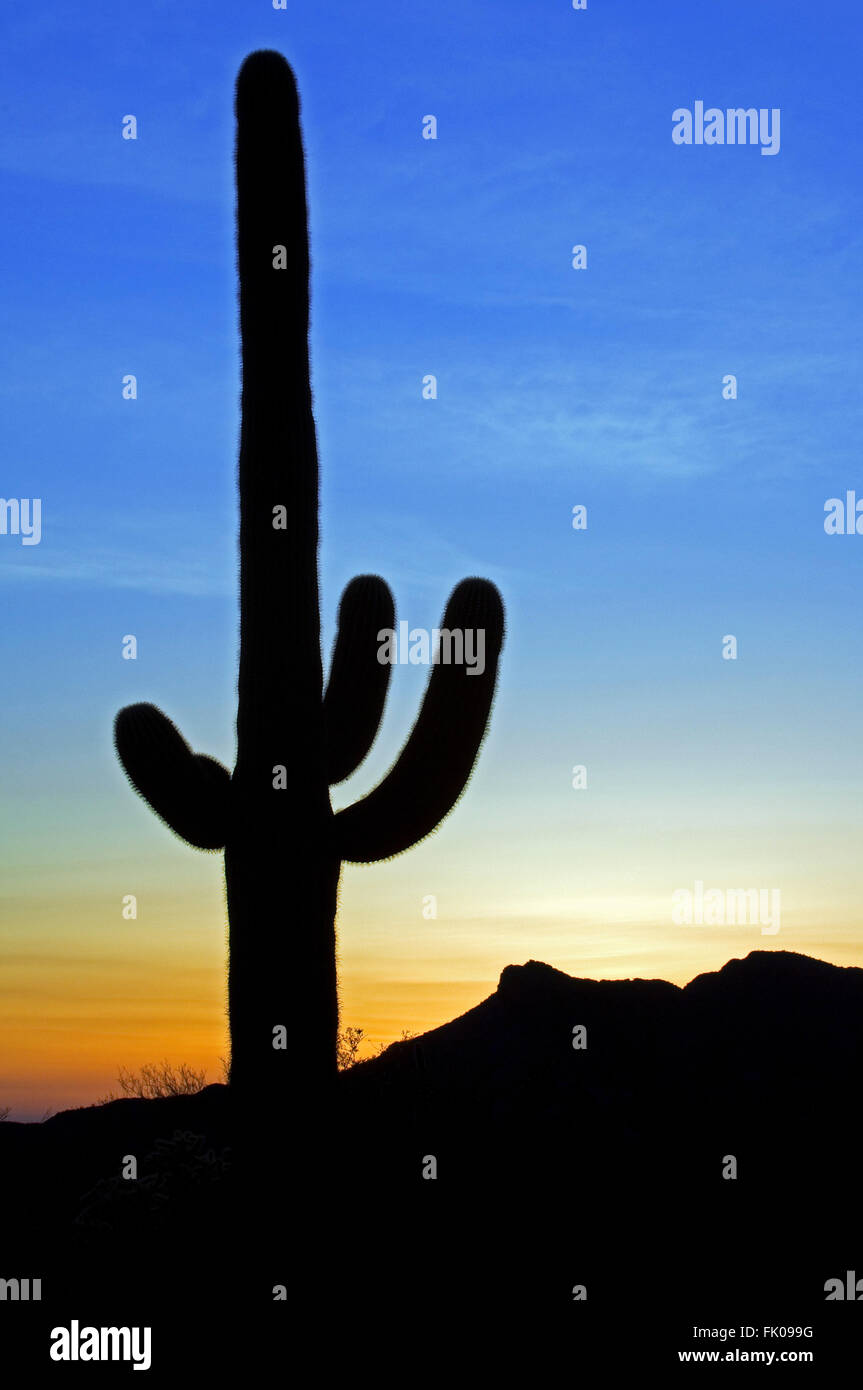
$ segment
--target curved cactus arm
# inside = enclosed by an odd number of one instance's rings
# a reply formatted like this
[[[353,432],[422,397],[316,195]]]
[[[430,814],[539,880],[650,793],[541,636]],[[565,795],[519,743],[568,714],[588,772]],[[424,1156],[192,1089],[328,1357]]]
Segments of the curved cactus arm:
[[[228,806],[231,777],[226,768],[208,756],[194,753],[171,721],[154,705],[143,703],[122,708],[115,719],[115,743],[118,755],[132,785],[164,822],[179,836],[197,848],[211,850],[224,849],[228,826]]]
[[[381,642],[378,634],[395,626],[395,607],[390,589],[380,577],[371,575],[356,576],[345,588],[339,607],[338,627],[323,706],[324,725],[327,753],[327,780],[330,787],[348,778],[365,759],[378,732],[385,704],[391,668],[388,661],[382,663],[378,658]]]
[[[481,630],[484,635],[484,669],[473,674],[465,664],[435,663],[417,721],[393,769],[368,796],[337,814],[334,821],[334,848],[347,862],[372,862],[392,857],[429,835],[457,802],[468,781],[484,736],[493,698],[504,631],[503,607],[497,588],[486,580],[466,579],[456,587],[447,605],[442,627],[449,631]]]

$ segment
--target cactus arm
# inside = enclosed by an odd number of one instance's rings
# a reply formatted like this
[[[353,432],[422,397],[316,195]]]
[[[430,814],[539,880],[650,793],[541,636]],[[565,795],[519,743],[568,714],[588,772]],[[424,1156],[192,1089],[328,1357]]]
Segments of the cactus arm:
[[[179,836],[197,848],[211,850],[224,849],[228,826],[228,809],[230,773],[214,759],[193,752],[172,722],[153,705],[144,703],[125,707],[115,719],[115,743],[118,755],[132,785],[164,822]]]
[[[378,660],[379,631],[395,626],[395,610],[392,595],[386,583],[377,575],[356,576],[346,587],[340,603],[337,633],[324,700],[324,726],[327,749],[327,780],[330,787],[348,778],[365,759],[375,739],[384,710],[391,666]]]
[[[448,602],[442,626],[448,629],[481,628],[485,634],[485,668],[482,674],[469,674],[463,665],[434,664],[418,719],[393,769],[368,796],[337,814],[334,821],[334,843],[337,853],[348,862],[374,862],[397,855],[431,833],[457,802],[467,784],[483,740],[492,703],[504,630],[503,608],[497,589],[485,580],[468,579],[457,586]]]

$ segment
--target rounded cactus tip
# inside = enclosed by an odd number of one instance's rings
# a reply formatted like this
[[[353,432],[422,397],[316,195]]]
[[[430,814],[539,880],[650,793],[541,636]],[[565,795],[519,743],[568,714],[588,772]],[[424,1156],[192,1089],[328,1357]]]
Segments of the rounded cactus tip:
[[[460,581],[453,590],[446,605],[445,625],[484,625],[491,629],[492,635],[502,640],[505,624],[504,606],[499,590],[490,580],[471,576]]]
[[[238,74],[236,92],[236,110],[238,116],[266,108],[272,101],[278,101],[284,114],[284,102],[289,101],[298,108],[299,101],[296,77],[289,63],[282,54],[274,50],[262,49],[249,54],[242,63]]]
[[[165,721],[165,717],[159,709],[150,702],[142,702],[122,707],[115,717],[114,725],[116,737],[145,728],[150,728]]]

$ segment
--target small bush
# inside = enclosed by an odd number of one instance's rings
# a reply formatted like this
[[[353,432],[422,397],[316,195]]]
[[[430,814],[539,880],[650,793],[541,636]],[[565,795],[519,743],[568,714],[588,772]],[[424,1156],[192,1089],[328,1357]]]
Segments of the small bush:
[[[159,1063],[146,1063],[137,1072],[121,1067],[118,1073],[119,1093],[111,1091],[97,1103],[103,1104],[124,1097],[151,1099],[198,1094],[206,1084],[206,1070],[197,1070],[184,1062],[175,1066],[166,1061]]]

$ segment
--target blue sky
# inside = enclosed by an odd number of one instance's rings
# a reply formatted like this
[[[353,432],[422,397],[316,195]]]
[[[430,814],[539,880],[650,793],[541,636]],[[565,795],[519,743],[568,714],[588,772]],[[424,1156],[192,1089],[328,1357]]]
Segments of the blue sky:
[[[461,575],[486,574],[502,587],[510,623],[492,732],[469,794],[434,840],[392,866],[345,875],[342,947],[347,981],[392,952],[405,904],[441,884],[450,916],[417,955],[419,976],[487,981],[520,952],[576,971],[594,917],[601,968],[630,950],[614,912],[665,952],[655,971],[687,978],[703,958],[655,929],[669,891],[702,875],[786,885],[788,938],[770,942],[840,955],[857,949],[863,757],[854,736],[863,689],[859,602],[863,538],[824,536],[823,502],[863,483],[860,467],[860,9],[852,3],[600,3],[381,3],[235,3],[47,4],[3,13],[0,143],[3,346],[0,495],[43,498],[43,542],[34,548],[0,536],[2,723],[0,730],[0,902],[23,934],[92,916],[132,880],[209,918],[220,911],[219,863],[176,844],[127,790],[111,749],[112,716],[123,702],[153,698],[197,746],[231,761],[237,628],[235,467],[239,384],[233,235],[232,86],[243,55],[276,46],[295,66],[302,95],[312,235],[312,362],[322,468],[322,587],[326,649],[341,587],[357,571],[382,572],[411,624],[432,627]],[[781,108],[781,149],[678,147],[670,140],[673,109],[704,104]],[[420,700],[423,673],[399,668],[379,744],[337,801],[366,791],[389,764]],[[570,789],[572,764],[589,766],[589,791]],[[137,634],[138,662],[120,661],[123,634]],[[738,662],[720,660],[723,634],[739,637]],[[572,532],[572,504],[589,506],[588,531]],[[124,373],[138,375],[139,400],[120,399]],[[588,270],[571,269],[572,244],[588,245]],[[421,399],[423,374],[438,376],[438,400]],[[438,141],[421,140],[421,119],[436,114]],[[738,376],[739,399],[722,400],[724,374]],[[138,141],[120,139],[125,114],[136,114]],[[730,946],[718,937],[707,956],[720,965]]]

